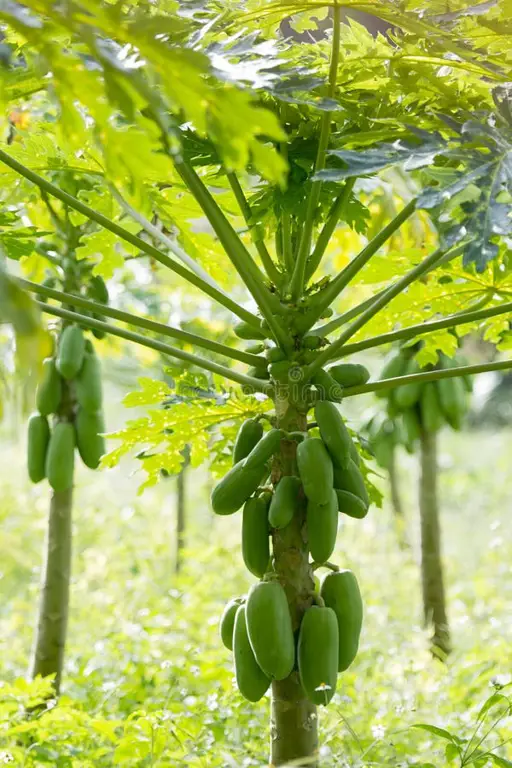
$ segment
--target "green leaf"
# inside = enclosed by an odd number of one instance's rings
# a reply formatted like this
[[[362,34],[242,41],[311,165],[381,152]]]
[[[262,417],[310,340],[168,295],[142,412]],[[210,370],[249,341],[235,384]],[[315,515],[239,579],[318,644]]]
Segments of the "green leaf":
[[[447,730],[431,724],[419,723],[421,724],[414,724],[410,727],[421,729],[446,740],[454,744],[461,742],[459,738],[453,735]]]

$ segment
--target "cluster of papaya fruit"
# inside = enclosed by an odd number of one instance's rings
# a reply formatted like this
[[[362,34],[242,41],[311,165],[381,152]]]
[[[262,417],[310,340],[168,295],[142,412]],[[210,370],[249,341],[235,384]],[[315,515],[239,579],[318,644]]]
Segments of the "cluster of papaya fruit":
[[[340,571],[329,563],[334,572],[325,577],[318,592],[305,597],[307,606],[295,637],[286,593],[278,579],[270,552],[270,536],[299,520],[303,528],[303,536],[315,567],[327,563],[334,550],[338,527],[338,512],[360,519],[366,516],[369,506],[369,496],[361,469],[358,450],[336,406],[328,400],[318,400],[314,408],[315,420],[305,432],[288,432],[274,427],[264,434],[261,420],[249,419],[243,423],[236,439],[233,453],[234,465],[213,490],[211,499],[214,512],[220,515],[231,515],[243,506],[242,529],[242,554],[247,569],[261,581],[251,589],[246,602],[238,598],[228,604],[221,621],[221,636],[225,645],[234,651],[236,679],[241,693],[252,702],[263,696],[271,681],[284,679],[297,667],[305,694],[315,703],[327,704],[336,690],[337,673],[349,667],[357,652],[362,621],[362,602],[356,578],[350,571]],[[284,471],[283,455],[287,457]]]
[[[338,673],[348,669],[357,654],[363,616],[363,605],[357,580],[351,570],[340,570],[326,574],[321,583],[319,593],[314,596],[314,603],[308,607],[302,618],[296,640],[285,590],[276,578],[269,578],[253,585],[246,598],[235,598],[226,605],[220,621],[220,634],[225,647],[233,651],[237,685],[243,696],[251,702],[256,702],[265,694],[273,680],[283,680],[297,668],[302,687],[308,698],[316,704],[327,705],[336,691]]]
[[[299,348],[293,353],[290,359],[286,353],[278,347],[272,346],[266,340],[268,336],[268,329],[263,320],[261,332],[244,322],[237,324],[234,331],[239,338],[256,342],[247,347],[246,351],[258,355],[263,353],[258,364],[248,369],[248,374],[255,378],[266,381],[272,380],[281,382],[289,377],[296,384],[302,381],[301,369],[315,360],[326,340],[317,335],[310,334],[303,337]],[[370,376],[368,369],[363,365],[351,363],[332,364],[328,369],[320,368],[313,376],[310,383],[315,387],[319,399],[338,402],[342,400],[344,388],[358,386],[366,383]]]
[[[469,394],[472,389],[471,377],[453,377],[426,383],[416,382],[405,384],[390,391],[376,392],[377,396],[387,398],[387,415],[373,418],[368,425],[369,437],[378,462],[383,468],[388,466],[393,449],[398,445],[404,445],[409,452],[413,452],[422,430],[433,433],[441,429],[445,424],[456,430],[460,430],[469,405]],[[381,375],[382,379],[418,373],[422,370],[415,359],[416,348],[402,348],[391,357],[384,367]],[[446,369],[465,364],[463,358],[459,356],[451,359],[441,353],[437,368]]]
[[[46,477],[54,491],[67,491],[73,484],[74,466],[74,450],[76,446],[84,464],[93,469],[97,468],[104,452],[101,368],[100,363],[90,339],[86,339],[82,329],[76,325],[68,325],[62,332],[58,342],[56,356],[44,359],[42,377],[37,388],[36,397],[37,412],[29,417],[27,451],[28,473],[32,483],[38,483]],[[49,416],[53,422],[50,427]]]

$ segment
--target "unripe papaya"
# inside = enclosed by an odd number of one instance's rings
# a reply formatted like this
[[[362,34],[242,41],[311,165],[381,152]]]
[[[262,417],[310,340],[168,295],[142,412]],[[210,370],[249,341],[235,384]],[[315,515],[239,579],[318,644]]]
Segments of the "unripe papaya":
[[[269,522],[272,528],[280,529],[286,527],[291,521],[298,507],[301,490],[301,483],[299,478],[294,476],[284,476],[279,481],[276,487],[270,504],[269,513]]]
[[[91,469],[96,469],[99,465],[100,460],[105,452],[105,441],[102,435],[105,429],[102,411],[92,413],[80,407],[76,417],[75,425],[76,431],[76,441],[80,456],[84,464]]]
[[[251,354],[259,355],[260,354],[264,352],[265,352],[265,344],[261,342],[256,342],[256,343],[248,346],[245,351]]]
[[[58,372],[66,379],[74,379],[80,371],[83,363],[85,347],[85,340],[82,329],[78,326],[74,325],[70,325],[65,328],[61,336],[58,349],[56,364]]]
[[[263,466],[279,449],[280,443],[284,436],[284,432],[280,429],[270,429],[259,441],[247,456],[245,465],[247,470],[252,470]]]
[[[270,376],[265,366],[255,367],[257,366],[252,366],[247,371],[248,375],[255,378],[265,380],[269,380]]]
[[[318,563],[324,563],[328,561],[335,547],[338,524],[338,501],[336,492],[331,488],[331,497],[327,504],[320,505],[308,500],[307,511],[308,544],[312,559]]]
[[[62,380],[56,367],[54,358],[48,357],[43,362],[43,368],[42,377],[37,388],[36,397],[36,403],[38,411],[44,416],[56,413],[60,405],[62,397]]]
[[[87,293],[94,300],[104,304],[109,304],[109,293],[105,282],[101,276],[94,275],[90,277]]]
[[[268,349],[265,354],[266,358],[269,363],[275,363],[280,362],[286,360],[286,353],[278,347],[273,347]]]
[[[315,386],[321,400],[340,402],[343,395],[343,389],[333,377],[326,371],[320,368],[312,377],[311,381]]]
[[[258,664],[268,677],[278,680],[288,677],[294,667],[295,657],[295,644],[290,613],[285,591],[278,581],[260,582],[252,587],[249,592],[246,605],[246,615],[247,627],[251,646]]]
[[[408,362],[408,359],[401,350],[400,352],[393,354],[386,363],[380,375],[380,379],[386,379],[398,377],[403,375]],[[388,394],[387,390],[380,390],[375,392],[376,397],[387,398]]]
[[[387,433],[381,428],[372,439],[371,444],[372,452],[376,459],[379,466],[389,470],[393,460],[395,448],[395,441],[393,435]]]
[[[393,394],[394,403],[401,410],[405,410],[411,408],[419,401],[423,386],[421,382],[416,382],[414,383],[405,384],[396,388]],[[414,357],[408,363],[403,375],[409,375],[418,373],[422,370]]]
[[[363,605],[357,579],[351,570],[343,570],[335,573],[330,573],[325,576],[321,585],[320,594],[324,601],[326,606],[332,608],[338,620],[339,636],[338,672],[342,672],[350,666],[357,654],[363,617]]]
[[[466,409],[466,398],[467,396],[464,384],[460,378],[447,378],[443,379],[439,379],[436,384],[442,411],[447,421],[453,429],[459,430],[462,426],[462,422]]]
[[[298,445],[296,457],[300,476],[305,494],[309,500],[319,504],[326,504],[330,501],[333,484],[333,464],[328,452],[321,438],[308,438]]]
[[[340,513],[345,514],[356,519],[363,519],[367,515],[369,507],[360,497],[346,490],[336,489],[337,503],[338,509]]]
[[[409,453],[414,453],[414,445],[421,435],[421,426],[416,408],[412,408],[403,412],[402,417],[402,421],[404,429],[405,443],[405,447]]]
[[[302,620],[299,635],[297,656],[300,680],[303,689],[309,699],[318,705],[327,705],[335,693],[337,681],[338,665],[339,631],[337,618],[335,612],[329,607],[321,607],[314,605],[307,610]]]
[[[254,469],[250,470],[246,469],[245,464],[246,460],[244,459],[234,465],[229,471],[214,488],[211,495],[211,502],[213,510],[216,514],[223,515],[229,515],[236,512],[254,492],[267,472],[267,468],[260,465]]]
[[[236,438],[233,451],[233,460],[235,464],[247,457],[250,452],[260,440],[263,434],[263,427],[260,420],[252,419],[247,419],[241,426]]]
[[[46,477],[46,460],[47,452],[50,436],[50,430],[46,416],[38,413],[34,413],[29,417],[28,426],[27,461],[29,479],[34,483],[38,483]]]
[[[70,422],[60,421],[54,427],[51,433],[46,456],[46,475],[50,485],[54,491],[61,492],[68,490],[73,485],[75,435],[73,426]]]
[[[238,608],[235,618],[233,636],[233,646],[236,682],[241,694],[249,701],[256,702],[260,700],[268,689],[271,681],[265,674],[256,660],[249,638],[246,617],[246,606],[242,605]]]
[[[353,442],[350,434],[337,408],[332,402],[324,401],[320,401],[315,404],[314,414],[320,431],[321,437],[328,451],[335,466],[347,466],[351,457]]]
[[[320,348],[323,344],[323,339],[319,336],[314,334],[310,334],[305,336],[302,341],[302,344],[305,349],[312,350],[316,350]]]
[[[219,623],[219,632],[224,646],[229,650],[233,650],[233,636],[235,617],[239,607],[244,603],[244,598],[237,597],[231,600],[226,604]]]
[[[425,430],[430,433],[434,433],[441,429],[444,423],[444,417],[442,413],[437,390],[435,383],[426,383],[423,388],[420,400],[421,421]]]
[[[264,340],[267,336],[264,332],[258,329],[246,322],[242,321],[234,326],[234,331],[235,335],[242,339],[247,340]]]
[[[87,351],[84,355],[84,359],[82,367],[75,381],[75,390],[78,403],[81,408],[93,413],[100,410],[102,406],[102,391],[101,364],[94,351],[91,353]]]
[[[329,374],[343,387],[347,387],[359,386],[367,383],[370,377],[370,373],[366,367],[360,364],[348,363],[343,363],[332,366],[327,369]]]
[[[270,556],[268,506],[266,499],[261,497],[250,498],[245,502],[242,521],[242,553],[244,562],[247,568],[254,576],[261,578],[267,572]]]
[[[287,359],[271,363],[270,362],[268,370],[272,378],[276,380],[280,380],[287,379],[290,370],[292,366],[292,362]]]
[[[367,508],[369,505],[369,498],[364,479],[360,470],[354,462],[350,459],[346,468],[336,467],[334,473],[334,485],[336,489],[348,491],[361,499]]]

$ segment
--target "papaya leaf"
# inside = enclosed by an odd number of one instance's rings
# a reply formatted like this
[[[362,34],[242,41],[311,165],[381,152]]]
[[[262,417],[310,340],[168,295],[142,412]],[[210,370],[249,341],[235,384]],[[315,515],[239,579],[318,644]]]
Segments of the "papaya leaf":
[[[163,470],[170,475],[179,473],[184,463],[183,446],[188,444],[190,451],[190,462],[193,467],[197,467],[207,460],[211,460],[212,453],[219,456],[219,462],[225,469],[231,462],[230,445],[236,433],[236,426],[241,420],[266,412],[268,404],[251,397],[241,399],[234,395],[206,397],[197,396],[193,393],[186,396],[187,388],[180,388],[181,379],[175,389],[164,382],[143,377],[139,381],[140,389],[127,395],[124,400],[126,407],[157,406],[148,410],[148,415],[139,419],[128,421],[123,429],[108,436],[122,443],[103,458],[102,463],[105,467],[114,467],[124,455],[134,452],[148,478],[141,486],[140,491],[157,483]],[[217,444],[215,432],[227,424],[230,428]]]

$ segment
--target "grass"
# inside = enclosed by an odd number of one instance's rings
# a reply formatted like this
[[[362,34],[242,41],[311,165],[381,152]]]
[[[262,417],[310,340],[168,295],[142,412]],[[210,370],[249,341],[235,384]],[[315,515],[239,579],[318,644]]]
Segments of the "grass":
[[[45,483],[32,488],[25,478],[23,448],[3,440],[0,455],[0,581],[2,598],[0,612],[0,761],[22,766],[182,766],[189,768],[265,766],[268,740],[268,700],[250,706],[234,688],[230,656],[218,640],[217,621],[226,600],[247,590],[252,580],[241,564],[237,519],[214,519],[208,507],[203,471],[189,475],[190,530],[185,568],[178,578],[173,571],[175,481],[170,479],[137,497],[139,480],[128,463],[107,473],[78,472],[74,519],[74,561],[71,616],[64,693],[59,705],[26,721],[23,707],[37,698],[37,686],[27,686],[23,680],[28,663],[37,600],[48,493]],[[385,766],[511,765],[512,749],[507,743],[496,751],[503,762],[463,762],[455,757],[457,740],[470,738],[479,708],[496,687],[509,681],[512,668],[512,516],[512,486],[507,478],[512,454],[512,436],[509,432],[456,434],[444,433],[442,438],[441,475],[442,518],[449,607],[455,651],[446,666],[430,658],[427,635],[422,627],[417,550],[416,461],[404,455],[400,468],[412,550],[399,549],[389,508],[373,509],[365,521],[344,520],[334,561],[357,572],[365,602],[365,622],[360,653],[352,668],[341,676],[333,703],[321,712],[322,768]],[[512,721],[505,719],[482,746],[491,746],[512,737]],[[453,734],[453,743],[428,730],[411,727],[419,723],[440,726]]]

